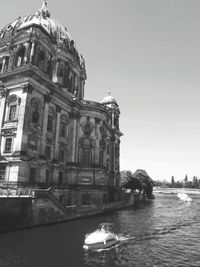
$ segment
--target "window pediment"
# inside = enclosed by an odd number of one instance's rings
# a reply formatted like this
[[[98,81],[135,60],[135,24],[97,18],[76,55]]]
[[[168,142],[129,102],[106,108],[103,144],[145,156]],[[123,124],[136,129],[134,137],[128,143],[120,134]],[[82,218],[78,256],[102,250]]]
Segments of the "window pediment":
[[[14,94],[15,95],[12,95],[8,96],[7,101],[8,106],[12,104],[16,104],[19,105],[21,101],[21,98]]]

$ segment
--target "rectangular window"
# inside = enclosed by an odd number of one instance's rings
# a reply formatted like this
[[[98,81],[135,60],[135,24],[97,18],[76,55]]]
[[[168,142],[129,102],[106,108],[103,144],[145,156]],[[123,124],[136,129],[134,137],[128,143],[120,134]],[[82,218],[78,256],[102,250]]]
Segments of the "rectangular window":
[[[107,202],[107,195],[105,194],[103,194],[103,201],[102,199],[103,204],[106,204]]]
[[[46,170],[46,183],[48,184],[50,180],[49,177],[50,179],[50,174],[49,170]]]
[[[91,195],[89,194],[82,194],[82,205],[90,205],[90,203]]]
[[[47,130],[51,132],[53,131],[53,118],[50,114],[48,117]]]
[[[3,63],[1,61],[0,64],[0,74],[2,71]]]
[[[51,147],[47,146],[46,145],[45,153],[46,159],[50,160],[51,158]]]
[[[30,168],[30,183],[33,184],[35,183],[36,179],[36,168]]]
[[[91,163],[91,152],[92,154],[91,148],[82,148],[81,161],[82,164],[86,166],[89,166]]]
[[[60,185],[64,184],[63,183],[63,172],[59,172],[58,183]]]
[[[107,145],[107,153],[109,156],[110,152],[110,147],[108,143]]]
[[[61,122],[61,130],[60,134],[62,137],[66,137],[66,124],[63,122]]]
[[[9,120],[13,120],[16,119],[16,113],[17,105],[11,105],[10,108],[9,116]]]
[[[60,149],[59,156],[59,160],[62,162],[64,162],[64,156],[65,154],[63,149]]]
[[[11,152],[12,146],[12,138],[6,138],[5,143],[5,153],[7,153]]]
[[[6,166],[7,165],[0,165],[0,180],[5,180]]]

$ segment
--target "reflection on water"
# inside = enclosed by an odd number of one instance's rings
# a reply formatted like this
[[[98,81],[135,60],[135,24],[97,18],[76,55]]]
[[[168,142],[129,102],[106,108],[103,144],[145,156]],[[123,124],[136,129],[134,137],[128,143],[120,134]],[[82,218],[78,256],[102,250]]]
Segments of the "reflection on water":
[[[108,215],[93,217],[52,226],[2,234],[0,236],[0,266],[5,267],[36,267],[51,267],[100,266],[117,266],[121,267],[126,266],[139,266],[172,267],[172,266],[191,267],[200,266],[200,213],[199,209],[200,203],[200,195],[197,194],[192,196],[193,202],[184,202],[179,199],[176,194],[163,194],[157,193],[155,198],[151,203],[139,207],[138,209],[130,208],[118,211]],[[85,234],[94,231],[99,223],[104,221],[113,222],[119,226],[120,230],[120,240],[119,244],[109,250],[98,252],[82,250]]]

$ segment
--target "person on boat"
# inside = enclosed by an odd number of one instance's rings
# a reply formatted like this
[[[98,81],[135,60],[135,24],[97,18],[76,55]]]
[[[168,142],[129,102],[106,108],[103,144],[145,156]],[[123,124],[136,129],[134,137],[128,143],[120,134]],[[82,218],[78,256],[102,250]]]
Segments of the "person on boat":
[[[104,225],[101,227],[101,231],[105,233],[107,232],[107,231]]]

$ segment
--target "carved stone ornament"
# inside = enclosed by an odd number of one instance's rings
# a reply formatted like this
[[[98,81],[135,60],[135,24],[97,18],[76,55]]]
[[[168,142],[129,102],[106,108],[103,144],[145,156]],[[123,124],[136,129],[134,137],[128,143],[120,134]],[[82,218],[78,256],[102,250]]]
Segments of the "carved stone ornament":
[[[2,130],[2,135],[5,136],[10,136],[15,134],[15,130],[13,129],[6,129]]]
[[[100,119],[99,118],[95,118],[95,122],[96,124],[100,124]]]
[[[0,82],[0,97],[2,98],[7,96],[8,94],[8,90],[5,86],[1,80]]]
[[[23,93],[27,93],[25,92],[29,93],[32,93],[33,89],[33,88],[34,87],[29,84],[23,84],[21,87],[23,91]]]
[[[62,108],[58,105],[56,105],[56,112],[61,113]]]
[[[50,95],[44,95],[44,101],[45,103],[49,103],[51,100],[51,99]]]
[[[77,111],[73,111],[69,113],[69,118],[71,119],[78,120],[80,117],[80,113]]]

